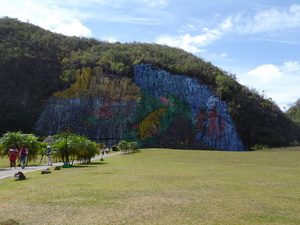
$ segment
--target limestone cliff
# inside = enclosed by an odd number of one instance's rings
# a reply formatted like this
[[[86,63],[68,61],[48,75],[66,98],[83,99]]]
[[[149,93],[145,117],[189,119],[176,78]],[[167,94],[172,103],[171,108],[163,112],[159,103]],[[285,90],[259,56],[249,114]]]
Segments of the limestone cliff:
[[[111,79],[103,76],[102,70],[99,66],[93,69],[85,67],[77,71],[76,82],[67,89],[56,93],[50,98],[47,106],[36,124],[36,129],[53,134],[63,129],[69,129],[76,133],[84,135],[98,142],[105,142],[110,146],[117,143],[123,139],[130,141],[137,141],[141,147],[160,147],[205,148],[235,151],[243,151],[244,147],[236,132],[235,126],[227,112],[227,104],[221,101],[204,85],[200,85],[197,80],[185,76],[171,75],[164,70],[157,71],[152,69],[150,65],[139,65],[135,67],[134,79],[126,78]]]

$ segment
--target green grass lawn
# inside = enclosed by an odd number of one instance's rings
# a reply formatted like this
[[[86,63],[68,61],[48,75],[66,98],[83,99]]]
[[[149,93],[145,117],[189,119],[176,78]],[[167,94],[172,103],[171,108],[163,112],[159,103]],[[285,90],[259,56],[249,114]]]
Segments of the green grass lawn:
[[[106,158],[103,162],[98,161],[90,165],[81,165],[56,171],[52,170],[52,174],[42,174],[38,171],[25,174],[28,179],[24,181],[16,181],[12,178],[0,179],[0,224],[12,219],[22,224],[79,224],[153,224],[157,225],[164,224],[172,225],[181,224],[239,224],[300,224],[300,148],[290,148],[248,152],[198,151],[155,149],[146,149],[136,154],[118,155]]]

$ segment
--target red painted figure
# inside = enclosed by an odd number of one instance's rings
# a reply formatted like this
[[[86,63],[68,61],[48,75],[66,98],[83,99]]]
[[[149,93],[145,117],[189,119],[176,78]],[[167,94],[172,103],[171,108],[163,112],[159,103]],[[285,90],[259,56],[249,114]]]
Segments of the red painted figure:
[[[99,108],[91,112],[91,115],[93,115],[104,120],[108,120],[109,119],[115,115],[117,115],[118,114],[110,110],[110,104],[114,102],[119,101],[121,100],[121,96],[117,99],[113,99],[109,101],[108,101],[105,96],[103,99],[103,105]]]
[[[197,119],[198,121],[196,125],[196,131],[197,133],[201,131],[205,131],[205,125],[204,121],[206,120],[206,116],[203,112],[203,108],[201,107],[199,107],[199,111],[195,117],[194,119],[196,120]]]
[[[219,119],[220,117],[221,116],[217,113],[216,108],[217,107],[213,107],[212,112],[211,111],[208,115],[208,118],[210,118],[209,133],[209,138],[211,138],[212,131],[215,131],[216,137],[216,141],[219,142],[219,133],[216,121],[218,117]]]

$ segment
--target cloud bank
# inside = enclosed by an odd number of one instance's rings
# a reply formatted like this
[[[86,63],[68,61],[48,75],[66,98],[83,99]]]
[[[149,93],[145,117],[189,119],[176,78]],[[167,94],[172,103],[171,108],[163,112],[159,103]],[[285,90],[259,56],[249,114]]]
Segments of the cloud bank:
[[[203,28],[201,34],[193,36],[189,34],[174,36],[165,35],[158,38],[156,42],[160,44],[167,44],[174,47],[178,47],[192,53],[198,53],[204,51],[203,47],[211,44],[215,41],[226,35],[228,36],[259,35],[270,37],[278,36],[287,31],[294,32],[296,28],[300,28],[300,5],[294,4],[287,9],[283,9],[273,8],[266,10],[253,13],[240,13],[233,15],[231,15],[222,20],[214,29],[207,28]]]
[[[92,31],[84,25],[80,22],[89,16],[75,8],[68,8],[60,6],[58,1],[51,1],[47,2],[43,1],[27,0],[28,1],[18,0],[13,1],[1,2],[0,5],[0,16],[8,16],[14,18],[18,18],[19,20],[27,22],[28,21],[45,29],[55,32],[70,36],[79,36],[92,37]],[[65,4],[69,4],[66,1]]]

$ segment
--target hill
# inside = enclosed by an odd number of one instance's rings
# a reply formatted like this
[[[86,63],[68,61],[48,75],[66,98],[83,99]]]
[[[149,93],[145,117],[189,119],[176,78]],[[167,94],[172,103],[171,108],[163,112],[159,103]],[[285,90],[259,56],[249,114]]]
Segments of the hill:
[[[82,113],[83,108],[93,106],[94,110],[86,113],[72,122],[78,124],[76,129],[84,133],[95,134],[96,125],[101,119],[101,132],[94,139],[101,141],[110,138],[119,138],[123,135],[129,139],[149,137],[153,139],[148,145],[171,143],[179,147],[202,148],[207,145],[216,148],[219,140],[215,140],[215,144],[210,144],[209,130],[206,125],[206,139],[202,133],[198,138],[208,140],[201,143],[192,142],[195,138],[197,126],[193,121],[201,121],[194,116],[204,113],[204,124],[212,121],[207,116],[214,108],[205,106],[200,109],[193,109],[203,104],[191,104],[180,97],[180,93],[170,92],[162,99],[157,99],[166,102],[161,105],[149,94],[151,90],[143,92],[147,87],[140,88],[145,81],[140,80],[139,87],[135,87],[132,81],[136,81],[139,76],[143,77],[144,72],[137,72],[140,65],[151,65],[151,71],[144,76],[150,77],[158,71],[165,76],[178,79],[182,82],[191,81],[197,90],[206,90],[227,105],[220,104],[225,114],[222,118],[228,118],[227,131],[236,132],[247,150],[257,143],[272,146],[283,146],[299,138],[300,132],[300,127],[287,117],[272,100],[252,89],[239,84],[234,75],[227,72],[198,57],[179,49],[156,44],[138,43],[110,43],[89,38],[70,37],[50,32],[37,26],[14,19],[5,17],[0,20],[0,132],[15,131],[21,130],[26,133],[33,132],[42,132],[48,134],[54,130],[49,130],[50,124],[59,124],[58,131],[64,127],[72,129],[69,124],[74,116],[66,111],[58,111],[59,107],[63,104],[76,107],[76,113]],[[144,112],[143,119],[134,114],[126,116],[127,122],[118,124],[112,133],[118,134],[117,137],[99,137],[108,130],[111,122],[118,122],[115,110],[109,110],[115,121],[109,121],[111,117],[105,119],[101,117],[102,110],[99,104],[109,103],[124,112],[132,107],[136,109],[145,108],[150,104],[140,105],[140,99],[148,99],[152,108]],[[168,108],[167,117],[165,123],[160,119],[141,136],[136,122],[142,122],[148,112],[152,112],[156,109],[163,106]],[[210,130],[217,137],[222,134],[220,118],[217,131],[212,125]],[[120,91],[126,86],[130,90],[140,91],[120,96]],[[44,114],[49,120],[47,124],[40,121]],[[176,110],[181,110],[181,119],[175,117]],[[167,139],[171,131],[175,134],[173,139]],[[86,99],[75,106],[76,99]],[[192,96],[196,99],[195,94],[190,91],[186,96]],[[152,85],[164,90],[155,81]],[[87,104],[88,99],[93,99],[93,103]],[[170,86],[168,91],[173,90],[175,86]],[[52,111],[46,108],[52,104]],[[135,132],[130,138],[129,131]],[[173,103],[177,108],[170,109]],[[191,128],[185,131],[182,126]],[[186,107],[191,107],[191,110],[185,111]],[[125,119],[120,114],[119,120]],[[161,129],[158,123],[163,123]],[[82,109],[77,108],[81,103]],[[184,131],[175,133],[179,129]],[[168,129],[163,128],[168,125]],[[94,89],[90,88],[93,84]]]

